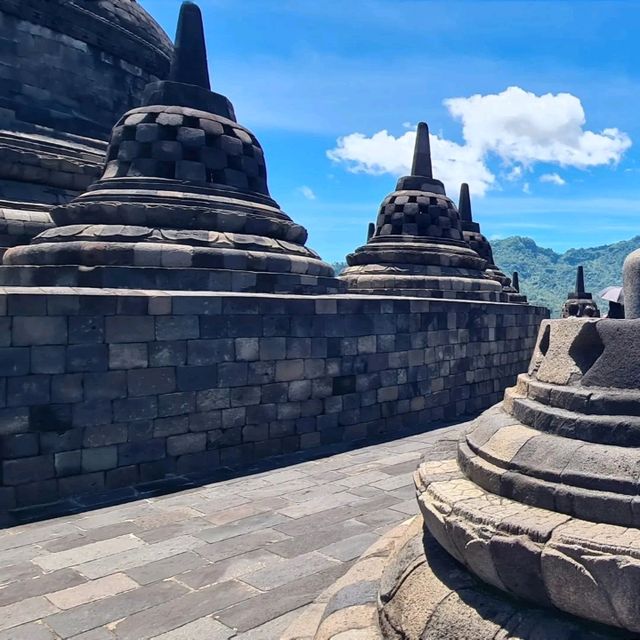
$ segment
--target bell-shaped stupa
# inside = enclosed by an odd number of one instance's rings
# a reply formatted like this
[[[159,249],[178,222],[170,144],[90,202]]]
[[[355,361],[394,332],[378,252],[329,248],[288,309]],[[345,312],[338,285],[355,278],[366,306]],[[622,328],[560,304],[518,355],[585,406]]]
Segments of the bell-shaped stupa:
[[[464,239],[459,213],[454,204],[446,195],[443,183],[433,178],[428,127],[426,123],[419,123],[417,133],[411,175],[399,179],[395,191],[386,197],[381,205],[373,233],[366,244],[347,256],[348,267],[340,274],[353,292],[427,297],[497,301],[509,301],[507,294],[502,291],[502,285],[486,273],[487,260],[470,248]]]
[[[576,274],[576,283],[574,291],[568,293],[568,297],[563,306],[562,313],[562,318],[573,317],[600,317],[600,313],[591,293],[585,291],[584,272],[583,266],[578,266]]]
[[[500,283],[504,292],[509,294],[510,302],[527,302],[526,296],[520,295],[510,280],[495,263],[491,245],[488,240],[481,232],[479,223],[473,220],[469,187],[468,183],[461,183],[458,208],[464,240],[479,255],[486,260],[487,264],[486,268],[488,275]]]
[[[306,246],[307,231],[286,215],[269,195],[264,151],[253,134],[237,122],[232,104],[225,96],[211,91],[202,18],[199,7],[186,1],[181,9],[169,80],[147,84],[142,106],[127,112],[113,128],[103,177],[74,201],[51,210],[56,226],[37,236],[30,245],[13,248],[5,256],[0,278],[2,285],[43,286],[70,286],[184,290],[227,290],[253,292],[336,293],[345,287],[334,275],[332,267]]]

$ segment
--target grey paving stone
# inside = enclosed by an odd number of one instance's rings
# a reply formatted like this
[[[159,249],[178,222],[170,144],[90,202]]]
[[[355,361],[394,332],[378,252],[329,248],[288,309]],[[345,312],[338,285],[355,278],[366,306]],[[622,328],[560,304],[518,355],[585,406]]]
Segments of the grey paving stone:
[[[358,534],[366,532],[370,529],[366,524],[352,519],[339,522],[329,527],[322,528],[318,528],[313,535],[304,534],[291,539],[272,544],[267,549],[272,552],[287,558],[291,558],[305,554],[311,551],[314,551],[333,543]]]
[[[137,567],[130,568],[125,573],[141,585],[145,585],[172,577],[181,573],[195,569],[204,570],[208,565],[203,566],[207,561],[193,552],[182,553]]]
[[[98,627],[176,598],[182,595],[188,590],[184,587],[174,582],[166,581],[147,586],[100,601],[83,605],[67,611],[48,616],[43,621],[62,637],[69,637]]]
[[[33,622],[15,627],[0,633],[0,640],[57,640],[57,639],[53,632],[41,623],[37,622]]]
[[[21,580],[17,582],[0,589],[0,606],[3,606],[55,591],[79,585],[85,583],[87,580],[71,569],[62,569],[33,579]]]
[[[0,607],[0,631],[1,631],[25,624],[55,613],[59,610],[42,596],[36,596]]]
[[[198,554],[203,557],[211,561],[215,562],[247,552],[256,549],[260,549],[272,543],[284,540],[288,538],[285,534],[271,528],[264,529],[211,544],[198,548]]]
[[[232,523],[204,530],[197,534],[199,538],[209,543],[216,542],[248,533],[261,529],[272,527],[286,522],[288,518],[282,514],[266,513],[262,513],[242,519]]]
[[[175,577],[178,581],[194,589],[199,589],[203,587],[241,577],[248,574],[271,567],[283,562],[283,558],[266,550],[257,549],[224,560],[181,573]]]
[[[131,615],[116,625],[115,630],[117,637],[123,640],[145,640],[182,626],[197,619],[227,608],[232,605],[247,600],[259,592],[248,585],[237,581],[228,581],[207,587],[198,591],[189,593]]]
[[[316,596],[348,570],[350,564],[337,564],[325,570],[293,581],[283,586],[261,594],[243,603],[232,606],[220,613],[217,618],[227,626],[237,629],[241,632],[257,627],[290,611],[305,605],[314,600]]]
[[[370,546],[377,540],[378,536],[370,532],[353,536],[320,548],[319,552],[332,558],[343,561],[353,560],[357,558]]]
[[[236,636],[235,631],[231,629],[209,616],[194,621],[178,628],[155,637],[154,640],[197,640],[201,638],[204,640],[227,640]]]
[[[337,561],[315,552],[311,552],[306,554],[285,560],[273,566],[243,576],[242,580],[247,583],[263,591],[267,591],[291,582],[298,578],[319,572],[336,565]]]

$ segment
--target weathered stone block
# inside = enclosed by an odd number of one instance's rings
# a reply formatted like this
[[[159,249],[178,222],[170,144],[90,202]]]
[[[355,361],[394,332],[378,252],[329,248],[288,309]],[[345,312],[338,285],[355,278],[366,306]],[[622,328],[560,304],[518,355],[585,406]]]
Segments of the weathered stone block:
[[[89,372],[106,371],[108,368],[108,349],[106,344],[81,344],[79,345],[69,345],[67,348],[67,355],[66,370],[69,372]]]
[[[199,321],[197,316],[182,315],[180,316],[161,316],[156,318],[156,339],[160,341],[168,341],[199,338]]]
[[[176,371],[177,379],[177,387],[179,391],[198,391],[210,388],[216,386],[218,381],[218,368],[214,365],[212,366],[193,366],[177,367]]]
[[[82,471],[88,473],[98,471],[102,471],[113,468],[117,466],[117,446],[114,445],[110,446],[82,449]]]
[[[130,369],[145,368],[149,365],[148,348],[147,343],[127,343],[123,344],[109,344],[109,369]]]
[[[65,372],[66,358],[66,346],[39,346],[37,347],[31,347],[31,373],[38,374],[57,374]]]
[[[12,345],[17,346],[46,345],[58,345],[67,343],[67,321],[65,317],[40,316],[28,317],[30,316],[21,316],[18,322],[13,322],[12,335]]]
[[[176,374],[174,368],[170,367],[159,367],[156,368],[132,370],[127,372],[128,389],[130,396],[143,396],[170,393],[176,390]]]
[[[147,316],[139,316],[110,316],[105,319],[105,335],[107,343],[129,343],[153,341],[155,336],[154,318]]]
[[[202,432],[203,433],[186,433],[182,435],[178,435],[167,438],[167,453],[174,456],[206,450],[206,442],[207,440],[206,433]]]
[[[39,455],[41,456],[26,457],[13,460],[6,460],[2,462],[2,472],[3,484],[12,486],[26,483],[53,477],[54,475],[53,455]]]
[[[70,344],[100,343],[104,342],[105,333],[103,316],[81,316],[77,317],[68,317],[68,329],[69,333],[68,340]]]
[[[157,417],[158,413],[158,403],[156,397],[136,397],[119,400],[114,400],[113,405],[114,420],[118,422],[125,422],[151,419]]]

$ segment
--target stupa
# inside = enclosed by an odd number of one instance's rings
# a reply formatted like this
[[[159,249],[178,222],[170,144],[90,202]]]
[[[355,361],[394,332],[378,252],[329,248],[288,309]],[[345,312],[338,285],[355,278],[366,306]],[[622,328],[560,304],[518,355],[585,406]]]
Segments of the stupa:
[[[479,224],[473,220],[469,187],[468,183],[462,183],[460,190],[458,209],[460,217],[463,237],[469,246],[479,255],[486,260],[487,264],[486,270],[489,275],[500,283],[504,292],[509,294],[509,298],[511,302],[527,302],[526,296],[520,294],[513,286],[510,278],[504,274],[495,262],[491,245],[487,239],[481,232]]]
[[[316,638],[340,638],[327,630],[359,630],[354,636],[387,640],[494,640],[498,638],[525,640],[595,640],[640,638],[640,476],[640,352],[637,348],[640,313],[633,304],[626,320],[589,317],[543,320],[528,372],[519,376],[517,386],[506,390],[504,400],[467,425],[452,457],[428,449],[414,477],[422,518],[393,532],[363,556],[327,603]],[[625,298],[634,299],[639,252],[625,263]],[[579,281],[578,293],[585,293]]]
[[[135,0],[0,0],[0,37],[5,45],[3,56],[2,94],[0,103],[0,258],[6,247],[28,243],[34,236],[53,225],[49,213],[51,207],[65,203],[82,193],[90,184],[99,178],[104,161],[109,133],[121,113],[138,103],[147,82],[166,77],[169,68],[172,45],[165,33]]]
[[[576,274],[576,282],[574,291],[568,293],[568,297],[563,306],[562,313],[562,318],[573,317],[600,317],[600,312],[593,298],[592,294],[585,290],[583,266],[578,266]]]
[[[103,177],[73,202],[54,208],[51,214],[56,226],[38,235],[31,244],[7,251],[0,273],[0,283],[5,285],[106,287],[111,288],[189,290],[228,290],[252,292],[334,293],[345,288],[334,276],[333,269],[305,245],[307,231],[290,219],[270,196],[263,150],[254,135],[236,121],[233,105],[225,96],[211,91],[201,12],[195,4],[185,1],[181,10],[169,80],[150,83],[145,89],[142,106],[124,114],[112,131]]]
[[[471,248],[464,239],[459,213],[452,201],[447,197],[443,183],[433,177],[428,126],[423,122],[418,125],[411,175],[399,179],[395,191],[386,197],[381,205],[373,233],[369,232],[366,244],[347,256],[348,266],[340,276],[353,292],[443,298],[501,301],[509,300],[500,283],[485,272],[487,260]]]

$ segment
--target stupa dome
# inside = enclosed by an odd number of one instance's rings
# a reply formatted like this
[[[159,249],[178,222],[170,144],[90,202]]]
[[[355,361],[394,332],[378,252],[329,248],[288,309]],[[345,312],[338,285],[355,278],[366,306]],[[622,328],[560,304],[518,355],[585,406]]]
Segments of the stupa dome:
[[[51,207],[69,201],[99,177],[111,128],[123,112],[139,103],[146,83],[167,76],[172,49],[171,40],[135,0],[0,0],[0,41],[2,45],[2,69],[0,73],[0,256],[4,248],[24,243],[52,224],[48,212]]]

